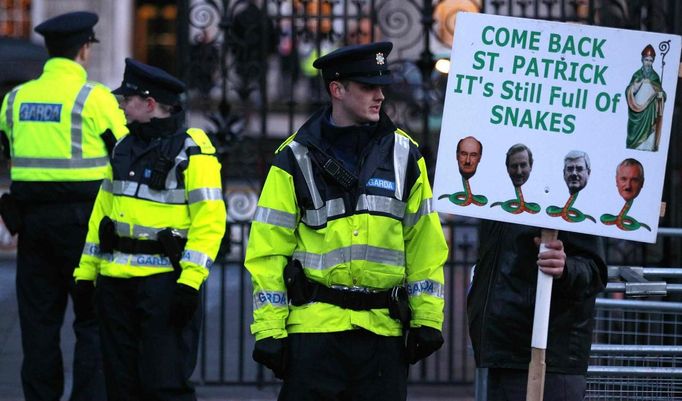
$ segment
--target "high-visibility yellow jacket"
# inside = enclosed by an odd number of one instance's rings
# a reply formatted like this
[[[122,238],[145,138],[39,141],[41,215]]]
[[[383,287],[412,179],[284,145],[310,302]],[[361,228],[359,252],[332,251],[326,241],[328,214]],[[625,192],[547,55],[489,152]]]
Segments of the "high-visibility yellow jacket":
[[[79,266],[74,272],[75,280],[95,280],[98,275],[121,278],[141,277],[173,271],[171,261],[164,255],[130,254],[119,251],[105,254],[99,251],[99,224],[106,215],[114,221],[118,236],[146,240],[157,240],[158,231],[171,227],[175,234],[187,239],[180,263],[182,270],[178,282],[198,289],[207,277],[218,250],[225,231],[226,219],[226,210],[222,195],[220,164],[215,155],[215,149],[206,134],[200,129],[185,130],[180,123],[166,136],[144,137],[151,124],[172,125],[170,119],[154,120],[149,124],[130,124],[130,133],[117,143],[112,156],[111,163],[96,200],[90,220],[84,249]],[[161,155],[171,161],[172,167],[166,172],[164,189],[153,189],[149,186],[152,173]]]
[[[50,182],[77,182],[101,180],[104,176],[109,157],[101,135],[109,129],[116,140],[127,133],[125,117],[115,98],[106,87],[98,83],[87,81],[87,73],[80,64],[66,58],[51,58],[46,63],[40,77],[15,88],[5,96],[0,113],[0,131],[4,131],[9,140],[12,163],[11,170],[11,181]]]
[[[407,286],[412,314],[411,327],[427,326],[442,330],[444,299],[443,267],[448,251],[438,215],[432,209],[432,195],[424,161],[413,141],[382,114],[373,138],[364,151],[365,158],[359,169],[357,188],[348,192],[321,170],[317,154],[331,145],[320,136],[322,120],[329,109],[317,113],[279,148],[265,182],[251,228],[245,263],[253,279],[254,320],[251,329],[257,340],[268,337],[283,338],[289,333],[335,332],[363,328],[383,336],[401,336],[401,324],[390,317],[387,309],[356,311],[325,303],[315,302],[300,306],[289,305],[282,273],[288,258],[300,260],[307,278],[323,285],[365,291],[386,290],[403,284]]]

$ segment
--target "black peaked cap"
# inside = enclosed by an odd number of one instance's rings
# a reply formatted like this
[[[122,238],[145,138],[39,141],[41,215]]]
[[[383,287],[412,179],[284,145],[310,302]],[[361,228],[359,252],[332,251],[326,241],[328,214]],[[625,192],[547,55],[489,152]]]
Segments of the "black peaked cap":
[[[352,45],[340,48],[315,60],[312,67],[322,70],[323,77],[326,81],[346,79],[367,84],[384,85],[391,84],[393,80],[389,70],[387,57],[394,45],[390,42],[378,42],[364,45]]]
[[[186,89],[185,84],[181,81],[165,71],[159,68],[145,64],[131,58],[125,58],[125,66],[124,77],[120,87],[112,91],[113,94],[125,96],[136,95],[147,97],[152,97],[162,104],[173,105],[179,102],[180,96]]]
[[[45,39],[46,44],[51,47],[62,48],[68,48],[74,46],[79,46],[88,42],[99,42],[95,36],[93,28],[98,21],[98,15],[94,13],[85,11],[79,11],[59,15],[49,19],[41,23],[34,28],[34,31],[42,35]]]

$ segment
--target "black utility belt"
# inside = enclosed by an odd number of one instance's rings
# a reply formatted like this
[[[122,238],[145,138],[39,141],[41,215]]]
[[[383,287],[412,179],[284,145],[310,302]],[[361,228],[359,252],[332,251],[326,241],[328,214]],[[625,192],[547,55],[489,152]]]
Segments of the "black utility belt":
[[[388,309],[390,316],[401,322],[404,328],[410,327],[411,313],[407,291],[404,286],[398,286],[387,290],[376,292],[353,291],[352,289],[343,289],[331,288],[313,281],[306,277],[300,261],[291,258],[284,270],[283,275],[290,303],[295,306],[299,306],[313,302],[320,302],[335,305],[345,309],[364,311],[375,309]]]
[[[351,289],[340,289],[327,287],[316,282],[308,281],[312,291],[312,296],[309,302],[320,302],[332,304],[344,308],[358,311],[376,309],[385,309],[389,307],[391,290],[374,292],[355,291]]]
[[[187,239],[174,234],[172,228],[166,228],[157,232],[157,240],[144,240],[127,237],[122,237],[117,234],[115,224],[109,217],[105,217],[100,221],[99,230],[100,251],[103,253],[112,253],[114,250],[130,254],[161,254],[168,257],[174,269],[179,273],[182,269],[180,262]]]

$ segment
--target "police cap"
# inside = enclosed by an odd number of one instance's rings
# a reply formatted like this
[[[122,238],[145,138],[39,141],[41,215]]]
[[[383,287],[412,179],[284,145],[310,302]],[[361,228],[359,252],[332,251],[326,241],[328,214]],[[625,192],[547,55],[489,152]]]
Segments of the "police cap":
[[[43,36],[48,47],[65,48],[82,45],[89,42],[99,42],[96,38],[93,29],[94,25],[98,22],[98,17],[95,13],[83,11],[62,14],[47,20],[36,26],[33,30]]]
[[[147,97],[152,97],[162,104],[173,105],[179,102],[180,96],[186,89],[185,84],[165,71],[159,68],[145,64],[131,58],[125,58],[125,66],[124,77],[120,87],[111,92],[114,94],[125,96],[136,95]]]
[[[393,80],[388,67],[387,57],[394,45],[390,42],[378,42],[364,45],[353,45],[340,48],[315,60],[313,66],[318,69],[322,70],[323,78],[327,81],[347,79],[353,81],[369,84],[380,85],[392,84]]]

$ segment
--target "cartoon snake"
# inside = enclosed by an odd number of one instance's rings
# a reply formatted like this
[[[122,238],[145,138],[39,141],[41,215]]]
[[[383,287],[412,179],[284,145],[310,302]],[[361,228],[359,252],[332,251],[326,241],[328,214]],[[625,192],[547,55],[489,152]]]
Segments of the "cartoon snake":
[[[564,207],[562,208],[555,206],[551,206],[547,207],[546,211],[548,215],[552,217],[556,217],[560,216],[566,221],[572,223],[582,222],[587,219],[595,223],[597,222],[592,216],[583,213],[579,210],[572,207],[577,199],[579,191],[571,195],[568,199]]]
[[[525,203],[523,196],[521,186],[515,187],[515,191],[517,198],[508,200],[504,202],[496,202],[491,205],[491,207],[501,205],[501,208],[507,212],[513,214],[519,214],[525,211],[529,213],[534,214],[538,213],[541,209],[540,204],[529,202]]]
[[[651,231],[650,227],[647,224],[638,222],[635,218],[628,216],[627,213],[631,207],[634,200],[633,198],[625,203],[623,207],[617,216],[609,214],[603,214],[600,218],[601,222],[606,225],[616,225],[620,229],[626,231],[632,231],[636,230],[640,228],[644,228],[649,231]]]
[[[448,198],[451,203],[461,206],[467,206],[473,203],[478,206],[483,206],[487,204],[488,200],[484,195],[476,195],[472,194],[468,179],[462,178],[463,185],[465,190],[451,194],[445,194],[441,195],[438,199]]]

